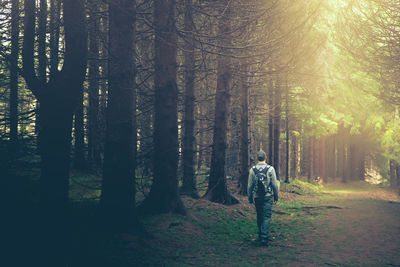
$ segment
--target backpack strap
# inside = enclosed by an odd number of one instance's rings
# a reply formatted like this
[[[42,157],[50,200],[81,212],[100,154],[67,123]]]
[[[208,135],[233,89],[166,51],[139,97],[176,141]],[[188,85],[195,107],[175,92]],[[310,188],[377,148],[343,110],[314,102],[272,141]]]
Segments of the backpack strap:
[[[255,175],[256,175],[264,170],[259,170],[256,166],[252,166],[254,167],[252,168]]]
[[[267,164],[266,170],[267,169],[266,174],[267,176],[270,169],[272,166]]]
[[[253,168],[252,168],[255,175],[257,175],[257,174],[265,171],[265,170],[267,171],[263,174],[267,175],[268,172],[271,167],[272,166],[268,165],[264,168],[260,170],[257,169],[256,166],[257,165],[253,166]]]

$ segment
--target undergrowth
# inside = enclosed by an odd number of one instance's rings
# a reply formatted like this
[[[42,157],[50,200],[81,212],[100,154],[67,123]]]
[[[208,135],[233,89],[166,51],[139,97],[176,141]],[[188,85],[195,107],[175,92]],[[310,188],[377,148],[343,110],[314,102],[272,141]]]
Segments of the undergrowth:
[[[150,238],[140,238],[129,235],[116,236],[112,240],[113,248],[108,257],[114,259],[113,266],[237,266],[272,265],[278,262],[277,254],[279,257],[279,264],[292,262],[296,257],[294,248],[296,244],[301,244],[303,233],[312,230],[312,221],[318,214],[312,215],[304,212],[303,208],[313,204],[311,199],[297,200],[292,199],[284,195],[296,194],[289,191],[295,191],[301,194],[318,194],[319,189],[312,185],[299,181],[295,181],[290,184],[282,187],[283,191],[281,201],[275,206],[270,231],[270,244],[268,248],[258,246],[258,243],[254,241],[257,236],[256,216],[254,206],[248,203],[246,197],[237,196],[242,203],[232,206],[226,206],[201,199],[196,200],[186,197],[182,197],[189,211],[189,216],[183,216],[171,214],[166,214],[144,217],[142,221],[146,228],[154,236]]]

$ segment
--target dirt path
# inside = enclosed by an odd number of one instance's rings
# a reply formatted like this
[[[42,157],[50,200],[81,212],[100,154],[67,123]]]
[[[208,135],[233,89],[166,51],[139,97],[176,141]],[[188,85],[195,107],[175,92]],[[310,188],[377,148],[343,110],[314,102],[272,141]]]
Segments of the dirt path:
[[[325,206],[338,207],[325,210],[311,222],[311,227],[303,235],[303,239],[297,240],[292,240],[293,244],[288,243],[286,248],[280,251],[284,256],[286,249],[288,257],[283,261],[293,266],[400,266],[400,200],[396,194],[380,189],[371,189],[352,191],[348,187],[347,190],[327,190],[333,197],[320,203]],[[280,262],[277,257],[276,263]]]
[[[117,264],[108,264],[112,266],[222,266],[355,266],[400,266],[400,199],[398,195],[366,183],[330,184],[328,190],[311,190],[309,185],[296,181],[282,191],[280,203],[275,206],[271,226],[271,241],[269,247],[260,247],[258,242],[253,241],[257,238],[256,216],[254,206],[248,203],[246,196],[237,196],[241,201],[240,205],[226,206],[201,199],[183,198],[192,216],[180,216],[172,214],[165,214],[144,218],[145,224],[154,237],[150,239],[139,239],[128,234],[116,239],[112,246],[104,249]]]

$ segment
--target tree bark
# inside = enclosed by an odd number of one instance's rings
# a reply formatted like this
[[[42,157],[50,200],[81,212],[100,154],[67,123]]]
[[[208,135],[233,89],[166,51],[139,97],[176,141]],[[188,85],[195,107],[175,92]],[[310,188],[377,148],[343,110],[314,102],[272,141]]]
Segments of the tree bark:
[[[359,180],[360,164],[359,151],[359,149],[358,144],[356,139],[357,139],[360,137],[358,136],[351,135],[350,138],[349,151],[350,175],[350,179],[353,180]]]
[[[176,4],[175,0],[155,0],[154,5],[155,50],[155,74],[154,78],[155,92],[154,145],[154,177],[152,186],[149,194],[145,200],[139,208],[141,213],[153,214],[171,212],[186,214],[186,210],[178,192],[178,179],[177,175],[178,159],[178,138],[177,111],[178,89],[177,91],[176,70],[177,42],[175,24],[175,8]]]
[[[290,136],[289,127],[289,89],[286,80],[285,101],[285,122],[286,142],[286,149],[285,153],[286,157],[285,164],[285,183],[289,183],[290,182],[289,163],[289,134]]]
[[[69,230],[69,207],[68,200],[72,118],[85,75],[86,63],[86,53],[87,47],[86,42],[85,9],[83,0],[69,0],[64,2],[64,22],[66,51],[65,52],[63,69],[55,74],[48,82],[41,80],[36,76],[34,66],[35,7],[35,0],[25,0],[25,25],[23,47],[23,69],[22,74],[29,88],[40,102],[40,132],[39,132],[41,164],[40,191],[40,212],[39,216],[41,229],[39,229],[41,241],[44,247],[40,252],[46,254],[39,257],[44,261],[39,266],[61,266],[66,265],[68,255],[67,253]]]
[[[185,0],[185,5],[184,28],[186,36],[184,53],[185,83],[186,89],[184,107],[185,112],[184,117],[183,158],[183,185],[180,192],[187,195],[190,195],[195,198],[199,198],[197,190],[195,171],[195,156],[194,143],[195,139],[194,132],[195,121],[194,119],[195,97],[194,85],[195,75],[195,61],[193,32],[194,30],[192,8],[192,0]]]
[[[273,133],[274,145],[273,143],[274,150],[273,148],[274,153],[273,157],[274,159],[273,161],[273,165],[275,168],[277,179],[280,180],[280,160],[279,162],[280,156],[280,132],[281,110],[281,104],[282,102],[280,86],[279,79],[276,83],[275,87],[274,98],[274,118]]]
[[[363,148],[361,148],[362,152],[361,150],[360,161],[360,180],[365,181],[365,152]]]
[[[86,167],[85,156],[85,146],[84,137],[85,133],[84,128],[84,106],[83,101],[84,103],[83,94],[83,85],[80,91],[78,103],[77,107],[75,111],[74,122],[74,138],[75,136],[74,143],[74,167],[77,169],[81,170],[85,168]]]
[[[99,168],[101,164],[100,147],[101,139],[100,134],[101,128],[99,124],[99,77],[100,79],[99,70],[99,33],[100,35],[98,8],[98,1],[94,0],[90,0],[88,3],[90,11],[88,25],[89,34],[88,80],[89,101],[88,114],[88,161],[91,166],[95,170]]]
[[[326,143],[326,147],[327,153],[326,151],[327,177],[333,179],[335,176],[336,156],[335,147],[335,136],[333,135],[331,135],[327,137]]]
[[[40,0],[39,4],[38,21],[38,76],[39,80],[45,83],[47,80],[46,69],[47,65],[46,48],[46,42],[47,20],[47,0]],[[38,101],[36,104],[36,110],[37,108],[35,122],[36,122],[35,127],[35,131],[39,136],[40,126],[40,104]]]
[[[400,164],[396,162],[396,170],[397,186],[398,193],[400,196]]]
[[[116,232],[131,230],[138,232],[140,228],[135,209],[135,180],[136,158],[136,122],[135,118],[136,106],[136,92],[135,79],[136,75],[134,50],[135,38],[135,1],[127,0],[117,0],[109,3],[109,74],[108,78],[109,84],[109,94],[107,110],[107,124],[102,189],[100,204],[100,209],[102,216],[102,224],[111,231]]]
[[[241,122],[240,150],[240,166],[239,189],[239,194],[247,196],[247,190],[249,170],[249,109],[249,88],[247,74],[248,76],[248,67],[245,63],[241,63],[241,75],[242,73],[241,82],[241,112],[240,116]]]
[[[222,1],[223,10],[221,10],[221,16],[218,21],[218,36],[220,36],[220,52],[217,57],[217,84],[215,106],[215,113],[213,139],[210,173],[207,192],[203,197],[213,202],[215,202],[230,205],[238,203],[238,200],[231,195],[227,188],[226,177],[225,164],[227,144],[227,134],[230,97],[232,82],[232,73],[231,58],[225,54],[227,52],[225,48],[231,46],[231,30],[230,21],[231,3],[227,0]]]
[[[341,122],[338,127],[337,140],[336,145],[337,143],[337,168],[336,175],[337,177],[342,179],[343,182],[345,182],[344,172],[345,164],[345,156],[344,137],[344,132],[343,125]]]
[[[315,156],[314,150],[315,144],[315,138],[316,137],[312,136],[310,137],[309,138],[309,142],[308,157],[309,161],[308,168],[308,175],[307,179],[310,184],[311,181],[314,177]]]
[[[270,165],[274,166],[274,160],[273,156],[274,150],[274,106],[273,108],[274,102],[274,90],[272,82],[272,81],[271,77],[269,80],[269,84],[268,105],[268,128],[269,132],[268,137],[268,160]]]
[[[300,166],[300,175],[304,176],[308,176],[309,164],[309,140],[305,136],[303,127],[301,127],[300,134],[301,138],[300,139],[300,158],[299,162]]]
[[[395,161],[391,159],[389,162],[389,170],[390,182],[390,186],[391,188],[395,188],[396,186],[396,163]]]
[[[51,77],[55,75],[55,72],[56,74],[58,70],[59,58],[59,50],[60,28],[60,16],[61,4],[61,0],[51,0],[50,3],[50,42],[49,47],[50,45],[50,75]]]
[[[205,148],[204,149],[204,144],[206,123],[204,123],[204,119],[201,119],[199,124],[199,135],[197,145],[198,149],[197,167],[197,171],[200,171],[204,161],[203,152]],[[202,117],[203,115],[202,109],[200,105],[199,107],[199,112],[198,110],[199,117]]]
[[[19,14],[20,10],[19,5],[19,0],[12,0],[11,19],[11,46],[10,69],[10,148],[12,152],[16,152],[18,148],[18,66],[19,44]]]
[[[326,180],[327,174],[327,165],[326,156],[327,144],[326,140],[327,140],[326,136],[322,136],[320,139],[320,172],[319,176],[324,180]]]
[[[46,82],[47,75],[46,74],[46,69],[47,65],[46,63],[47,59],[46,54],[46,41],[47,19],[47,0],[40,0],[40,6],[38,20],[38,74],[39,78],[42,82]]]
[[[351,167],[350,148],[350,128],[346,127],[344,128],[343,129],[343,148],[344,152],[343,157],[343,181],[344,183],[348,181],[351,177]]]
[[[292,148],[291,146],[292,155],[291,168],[292,179],[296,179],[296,177],[298,177],[299,156],[299,144],[297,136],[293,133],[291,135]],[[298,127],[297,122],[295,122],[294,129],[296,131],[298,131]]]

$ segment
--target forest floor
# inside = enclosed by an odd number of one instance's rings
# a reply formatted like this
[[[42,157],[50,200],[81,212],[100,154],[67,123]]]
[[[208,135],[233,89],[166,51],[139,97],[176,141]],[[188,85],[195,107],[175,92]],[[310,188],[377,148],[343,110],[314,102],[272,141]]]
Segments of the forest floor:
[[[269,247],[261,247],[254,241],[257,236],[256,217],[254,206],[248,203],[247,198],[236,195],[240,200],[240,205],[226,206],[210,202],[202,199],[198,200],[182,197],[191,215],[181,216],[172,214],[144,217],[143,222],[147,230],[152,234],[152,238],[141,238],[128,234],[113,237],[111,241],[103,245],[99,260],[106,266],[315,266],[400,266],[400,199],[397,194],[380,187],[361,182],[339,183],[329,183],[320,188],[300,181],[295,181],[287,185],[281,184],[281,199],[273,208],[273,214]],[[236,190],[235,184],[231,183],[230,190]]]

